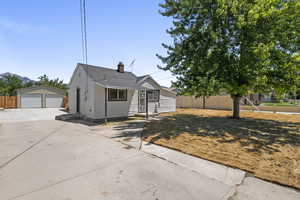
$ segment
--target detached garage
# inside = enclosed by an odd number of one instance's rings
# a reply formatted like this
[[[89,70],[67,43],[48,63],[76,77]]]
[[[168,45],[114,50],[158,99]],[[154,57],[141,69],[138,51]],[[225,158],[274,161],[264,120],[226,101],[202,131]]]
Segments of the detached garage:
[[[18,106],[18,108],[58,108],[63,106],[63,99],[65,95],[65,91],[57,88],[46,86],[34,86],[32,87],[24,88],[17,90]]]

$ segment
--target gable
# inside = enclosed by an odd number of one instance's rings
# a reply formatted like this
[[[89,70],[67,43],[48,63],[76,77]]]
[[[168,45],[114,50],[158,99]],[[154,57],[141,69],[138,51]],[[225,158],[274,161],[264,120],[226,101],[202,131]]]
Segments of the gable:
[[[74,78],[77,74],[79,70],[80,66],[81,65],[77,64],[75,70],[74,70],[69,83],[68,86],[69,84],[69,88],[72,83],[74,79]]]
[[[149,76],[146,76],[141,80],[140,81],[138,84],[139,84],[139,86],[149,89],[161,89],[161,87],[152,77],[148,75]]]
[[[149,89],[161,89],[160,85],[153,79],[151,78],[153,77],[150,77],[146,78],[146,79],[142,81],[141,86],[146,88]]]

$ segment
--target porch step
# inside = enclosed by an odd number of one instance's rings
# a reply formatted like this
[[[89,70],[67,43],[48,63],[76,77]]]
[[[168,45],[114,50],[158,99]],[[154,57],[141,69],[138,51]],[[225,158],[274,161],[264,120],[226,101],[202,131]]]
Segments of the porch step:
[[[135,116],[142,117],[146,117],[146,113],[139,113],[135,114]],[[160,114],[158,113],[149,113],[148,116],[157,116]]]
[[[56,116],[55,119],[56,120],[68,121],[72,120],[76,120],[81,118],[79,114],[64,114],[62,115]]]

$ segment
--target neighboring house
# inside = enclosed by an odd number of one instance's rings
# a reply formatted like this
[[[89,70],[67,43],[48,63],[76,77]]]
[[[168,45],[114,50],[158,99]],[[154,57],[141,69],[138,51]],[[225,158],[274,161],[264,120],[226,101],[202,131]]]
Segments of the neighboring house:
[[[74,114],[79,113],[86,118],[95,119],[100,119],[130,116],[139,113],[146,113],[146,90],[148,95],[148,112],[152,113],[171,112],[176,111],[176,93],[166,88],[161,87],[151,76],[147,75],[138,77],[130,72],[125,72],[123,63],[119,63],[117,70],[89,65],[83,64],[77,64],[76,68],[69,83],[69,111]]]
[[[46,86],[33,86],[31,87],[23,88],[17,90],[17,107],[20,108],[55,108],[62,107],[63,105],[63,99],[65,95],[66,91],[57,88]]]

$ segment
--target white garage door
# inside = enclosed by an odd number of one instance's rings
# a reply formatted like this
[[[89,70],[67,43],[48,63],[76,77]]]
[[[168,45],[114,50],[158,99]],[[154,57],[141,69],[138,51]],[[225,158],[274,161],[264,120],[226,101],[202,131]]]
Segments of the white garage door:
[[[63,101],[63,97],[62,97],[58,95],[51,94],[47,94],[46,97],[46,108],[57,108],[62,107]]]
[[[41,108],[42,106],[42,95],[40,94],[23,94],[25,95],[21,95],[21,107],[24,108]]]

